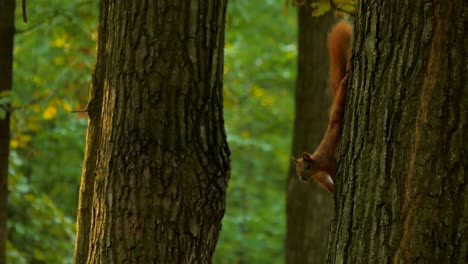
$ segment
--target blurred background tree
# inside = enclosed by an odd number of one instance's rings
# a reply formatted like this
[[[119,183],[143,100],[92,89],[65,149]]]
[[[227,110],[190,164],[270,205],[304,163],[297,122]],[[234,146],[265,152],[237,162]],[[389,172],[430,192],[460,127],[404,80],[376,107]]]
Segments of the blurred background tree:
[[[332,100],[332,93],[329,83],[329,57],[327,49],[327,36],[330,29],[335,22],[334,15],[330,11],[326,15],[319,17],[312,16],[311,0],[302,5],[297,7],[299,32],[298,33],[298,70],[296,86],[294,132],[293,138],[292,155],[300,158],[303,152],[313,153],[323,138],[327,127]],[[300,181],[297,175],[295,163],[291,162],[289,172],[286,191],[287,191],[286,215],[287,219],[286,244],[286,263],[291,264],[297,263],[301,264],[324,263],[326,254],[326,244],[333,207],[333,196],[315,181],[307,182]]]
[[[72,259],[79,180],[83,160],[87,119],[85,112],[80,111],[86,107],[97,38],[96,28],[98,7],[94,1],[63,0],[39,1],[28,2],[28,23],[21,22],[21,9],[17,8],[17,33],[15,37],[13,104],[11,152],[10,162],[8,263],[70,263]],[[232,153],[232,175],[228,191],[227,211],[223,221],[223,226],[215,254],[214,263],[284,263],[285,211],[285,187],[290,158],[296,62],[296,18],[295,11],[283,16],[283,2],[271,0],[260,3],[244,0],[231,0],[228,5],[225,53],[225,119],[229,143]]]
[[[9,156],[10,148],[9,149],[10,139],[11,96],[13,73],[13,49],[15,29],[15,0],[0,0],[0,7],[0,36],[2,36],[2,40],[0,43],[0,72],[2,73],[0,76],[0,263],[6,263],[6,249],[7,233],[8,181]]]
[[[342,9],[346,12],[353,12],[353,1],[340,1],[339,5],[327,0],[305,0],[296,2],[298,15],[298,69],[296,85],[294,133],[293,138],[292,155],[301,157],[303,152],[313,153],[323,138],[328,123],[332,100],[332,94],[329,82],[329,55],[327,49],[328,33],[338,19],[343,19],[343,12],[336,9]],[[301,182],[297,176],[295,164],[291,163],[287,185],[287,198],[286,211],[287,215],[286,248],[286,263],[290,264],[297,263],[303,264],[324,263],[326,255],[326,245],[333,207],[333,195],[330,194],[316,182]],[[336,5],[332,8],[331,3]]]

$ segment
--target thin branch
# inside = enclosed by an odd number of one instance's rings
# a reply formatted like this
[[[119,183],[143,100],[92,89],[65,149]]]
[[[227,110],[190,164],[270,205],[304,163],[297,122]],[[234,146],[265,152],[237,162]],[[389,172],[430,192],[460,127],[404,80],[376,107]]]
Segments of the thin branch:
[[[23,29],[17,29],[14,34],[20,34],[28,32],[60,16],[62,16],[69,19],[70,20],[71,20],[75,17],[71,14],[66,14],[65,10],[54,9],[56,10],[51,9],[52,15],[51,15],[39,22],[27,28]],[[23,20],[27,21],[26,10],[26,0],[22,0],[23,18]],[[93,1],[85,1],[75,4],[75,8],[78,8],[93,3]]]
[[[345,10],[337,6],[336,3],[332,0],[330,0],[330,4],[331,8],[341,12],[345,13],[354,17],[356,16],[356,14],[352,12]]]
[[[22,0],[22,12],[23,22],[27,23],[25,22],[27,22],[27,18],[26,5],[26,0]]]
[[[44,19],[29,27],[24,29],[17,29],[15,32],[15,34],[20,34],[25,33],[34,29],[56,18],[60,15],[60,11],[59,10],[55,10],[51,15]]]
[[[46,20],[44,20],[42,21],[37,23],[28,28],[23,29],[19,29],[15,30],[15,34],[20,34],[28,32],[40,26],[45,23],[46,23]]]
[[[306,0],[295,0],[294,2],[294,6],[301,6],[305,4],[306,2]]]
[[[83,109],[81,110],[74,110],[68,111],[71,113],[87,113],[88,111],[88,109]]]

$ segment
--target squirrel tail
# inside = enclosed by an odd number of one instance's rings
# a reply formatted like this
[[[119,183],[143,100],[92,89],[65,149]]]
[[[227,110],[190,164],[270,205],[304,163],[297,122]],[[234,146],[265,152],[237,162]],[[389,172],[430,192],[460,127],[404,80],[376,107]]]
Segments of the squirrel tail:
[[[340,83],[346,74],[346,67],[351,55],[351,47],[352,29],[352,25],[348,22],[344,20],[338,22],[329,34],[328,37],[328,46],[330,61],[330,83],[334,96],[338,95],[337,94]]]

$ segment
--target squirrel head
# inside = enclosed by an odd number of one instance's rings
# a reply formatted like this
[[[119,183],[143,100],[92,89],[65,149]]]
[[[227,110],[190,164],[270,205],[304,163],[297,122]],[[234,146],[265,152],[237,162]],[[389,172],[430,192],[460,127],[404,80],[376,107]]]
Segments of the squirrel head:
[[[313,160],[310,154],[304,152],[301,159],[295,159],[293,156],[292,160],[295,162],[296,166],[296,170],[298,175],[301,180],[306,181],[311,180],[318,170],[316,165],[316,161]]]

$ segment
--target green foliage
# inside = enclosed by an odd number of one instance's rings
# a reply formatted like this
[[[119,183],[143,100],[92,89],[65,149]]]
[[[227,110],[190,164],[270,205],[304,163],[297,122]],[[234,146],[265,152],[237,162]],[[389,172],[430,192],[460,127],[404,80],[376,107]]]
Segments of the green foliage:
[[[227,196],[227,212],[223,221],[223,227],[214,257],[214,263],[284,263],[285,207],[285,187],[287,171],[289,166],[290,144],[293,114],[293,97],[296,57],[296,16],[282,16],[282,6],[276,1],[266,1],[261,4],[245,0],[238,0],[229,2],[226,34],[225,57],[225,123],[232,155],[232,173]]]
[[[335,0],[329,1],[331,0],[315,0],[310,3],[312,10],[311,15],[315,17],[321,16],[330,11],[335,11],[338,16],[342,15],[347,14],[351,15],[355,13],[356,8],[357,0],[341,0],[339,1]],[[308,3],[308,1],[302,0],[291,1],[292,6],[300,6],[304,5]],[[289,10],[290,0],[285,0],[284,5],[283,13],[288,14]]]
[[[34,190],[23,175],[17,174],[10,178],[9,199],[9,220],[8,224],[9,236],[9,247],[12,251],[8,256],[9,263],[20,263],[24,261],[42,263],[71,263],[71,258],[73,255],[73,245],[75,230],[74,220],[66,216],[58,209],[53,201],[44,193],[40,193]],[[12,155],[13,161],[17,160],[16,155]],[[13,171],[17,164],[12,162]]]
[[[17,249],[16,249],[12,243],[8,240],[6,244],[7,262],[10,263],[23,264],[27,264],[28,262],[25,256],[23,256],[21,252]]]
[[[320,16],[331,10],[331,7],[329,1],[321,1],[319,2],[315,2],[311,3],[311,6],[313,10],[313,15],[316,16]]]
[[[32,30],[17,34],[15,39],[14,90],[19,97],[11,103],[20,110],[14,112],[12,123],[12,149],[17,151],[20,158],[27,160],[21,168],[32,184],[50,195],[52,199],[60,201],[59,207],[71,215],[75,213],[77,194],[76,184],[79,180],[87,120],[85,115],[70,113],[75,109],[79,110],[85,108],[94,57],[95,35],[93,31],[97,21],[97,6],[87,2],[73,1],[37,1],[28,3],[30,25],[39,25]],[[29,26],[17,20],[19,31]]]
[[[70,111],[85,109],[93,64],[96,36],[95,31],[97,20],[97,3],[89,1],[84,2],[76,0],[58,1],[27,1],[28,23],[24,23],[21,18],[21,8],[17,8],[17,15],[14,54],[14,80],[13,91],[8,101],[14,111],[11,122],[12,137],[10,142],[11,150],[9,176],[9,222],[8,263],[67,263],[72,262],[74,231],[80,175],[83,157],[87,118],[83,113],[74,114]]]
[[[330,11],[337,11],[338,14],[343,15],[344,13],[353,14],[356,8],[356,0],[343,0],[339,1],[333,0],[332,2],[334,3],[335,7],[333,9],[330,3],[330,0],[318,0],[311,3],[312,11],[312,16],[320,16]]]

